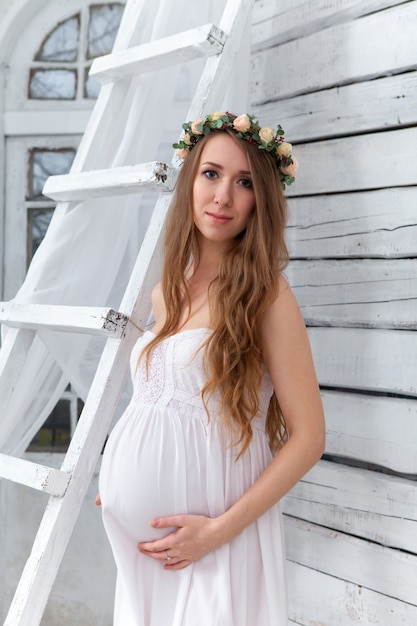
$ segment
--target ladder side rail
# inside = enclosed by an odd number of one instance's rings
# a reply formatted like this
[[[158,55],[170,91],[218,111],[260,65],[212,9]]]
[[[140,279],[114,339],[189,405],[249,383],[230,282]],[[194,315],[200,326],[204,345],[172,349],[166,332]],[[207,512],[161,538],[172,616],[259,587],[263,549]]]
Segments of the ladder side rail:
[[[112,412],[116,407],[116,389],[121,388],[126,362],[125,357],[116,359],[118,346],[123,339],[109,339],[103,353],[108,362],[117,367],[114,372],[107,367],[101,367],[95,387],[89,395],[83,411],[85,420],[98,409],[102,410],[100,418],[95,425],[95,435],[90,446],[80,446],[77,462],[79,473],[73,475],[64,497],[50,497],[29,556],[26,563],[8,613],[3,626],[39,626],[55,578],[68,543],[92,474],[94,466],[104,441],[104,430],[109,427]],[[95,392],[98,385],[106,390],[99,399]],[[112,404],[109,396],[112,396]],[[107,375],[109,380],[105,381]]]
[[[230,70],[238,53],[239,47],[253,4],[253,0],[228,0],[219,27],[227,35],[222,54],[207,59],[204,70],[199,81],[194,98],[189,110],[187,119],[195,119],[215,109],[224,98],[224,88],[228,80]]]
[[[39,626],[48,598],[94,470],[110,426],[126,378],[130,352],[139,334],[136,325],[128,324],[124,338],[107,340],[93,383],[61,469],[73,475],[63,498],[51,497],[49,501],[6,619],[3,626]],[[135,318],[146,322],[150,312],[149,292],[150,284],[159,272],[161,259],[162,225],[170,203],[170,194],[161,194],[151,221],[150,231],[147,235],[148,241],[139,256],[130,281],[129,294],[125,301],[125,306],[133,305],[136,311]]]

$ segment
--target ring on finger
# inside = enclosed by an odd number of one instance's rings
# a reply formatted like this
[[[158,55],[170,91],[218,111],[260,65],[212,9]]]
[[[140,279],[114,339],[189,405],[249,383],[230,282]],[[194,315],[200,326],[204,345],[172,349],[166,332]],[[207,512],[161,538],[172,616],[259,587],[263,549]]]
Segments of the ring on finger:
[[[167,550],[165,551],[166,555],[166,560],[168,561],[172,560],[173,557],[169,555]]]

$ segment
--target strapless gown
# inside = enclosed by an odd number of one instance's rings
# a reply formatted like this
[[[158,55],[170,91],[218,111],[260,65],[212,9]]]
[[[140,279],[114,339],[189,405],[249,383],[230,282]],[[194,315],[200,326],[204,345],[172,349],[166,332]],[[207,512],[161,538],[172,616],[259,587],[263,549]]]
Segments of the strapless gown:
[[[260,394],[260,413],[253,421],[253,437],[247,452],[236,462],[236,449],[229,448],[229,436],[217,414],[218,400],[214,396],[209,403],[210,421],[202,402],[200,393],[205,379],[202,345],[209,336],[210,329],[199,328],[186,330],[165,339],[153,350],[147,378],[144,361],[137,364],[142,348],[155,336],[148,330],[137,342],[131,354],[131,369],[134,391],[130,403],[110,435],[103,455],[99,485],[104,525],[112,548],[117,568],[114,626],[287,626],[285,562],[282,522],[279,504],[273,507],[232,541],[207,555],[190,566],[178,571],[165,570],[161,563],[143,555],[137,550],[137,542],[158,539],[169,531],[150,528],[149,520],[161,516],[191,513],[213,517],[222,514],[250,487],[272,459],[264,429],[266,412],[273,389],[269,375],[265,373]]]

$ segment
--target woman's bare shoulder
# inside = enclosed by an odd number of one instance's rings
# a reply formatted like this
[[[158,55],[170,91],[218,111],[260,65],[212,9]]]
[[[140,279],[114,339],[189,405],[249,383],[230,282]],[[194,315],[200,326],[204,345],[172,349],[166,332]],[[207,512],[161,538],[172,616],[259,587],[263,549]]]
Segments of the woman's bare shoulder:
[[[264,337],[270,333],[276,334],[277,330],[286,330],[291,326],[295,325],[297,328],[304,325],[304,324],[298,304],[290,286],[286,278],[281,274],[277,283],[276,296],[264,317],[263,332],[264,330]]]

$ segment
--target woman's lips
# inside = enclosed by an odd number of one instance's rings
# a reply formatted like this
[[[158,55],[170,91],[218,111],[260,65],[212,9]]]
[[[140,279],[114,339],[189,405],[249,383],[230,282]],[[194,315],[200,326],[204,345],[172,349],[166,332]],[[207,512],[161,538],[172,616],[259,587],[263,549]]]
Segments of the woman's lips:
[[[212,221],[219,224],[225,224],[232,220],[232,217],[229,216],[216,214],[207,212],[207,214]]]

